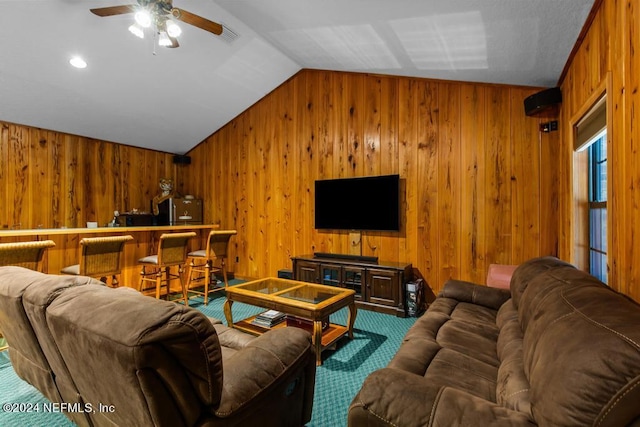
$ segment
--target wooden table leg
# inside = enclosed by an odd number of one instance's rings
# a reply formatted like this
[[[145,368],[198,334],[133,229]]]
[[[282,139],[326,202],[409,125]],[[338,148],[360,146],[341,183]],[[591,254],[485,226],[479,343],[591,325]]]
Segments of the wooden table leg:
[[[313,325],[313,334],[312,338],[316,354],[316,366],[322,365],[321,353],[322,349],[322,320],[315,320]]]
[[[225,302],[223,307],[225,318],[229,327],[233,327],[232,313],[231,309],[233,302],[228,297]]]
[[[351,303],[348,307],[349,308],[349,312],[347,322],[349,338],[353,340],[353,328],[355,321],[355,320],[357,313],[357,309],[355,303]]]

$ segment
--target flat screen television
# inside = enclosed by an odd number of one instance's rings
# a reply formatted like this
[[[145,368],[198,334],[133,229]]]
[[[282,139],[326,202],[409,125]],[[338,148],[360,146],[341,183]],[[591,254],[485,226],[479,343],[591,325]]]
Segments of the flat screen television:
[[[400,175],[367,176],[366,177],[320,180],[315,181],[315,229],[370,231],[400,231]]]

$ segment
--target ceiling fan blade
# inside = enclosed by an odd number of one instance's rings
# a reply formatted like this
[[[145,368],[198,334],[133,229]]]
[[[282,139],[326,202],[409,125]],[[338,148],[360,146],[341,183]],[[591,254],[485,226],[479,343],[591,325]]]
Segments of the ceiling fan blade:
[[[110,16],[130,13],[134,12],[137,5],[119,5],[121,6],[116,6],[90,9],[91,12],[101,17],[105,17]]]
[[[222,25],[204,18],[182,9],[174,8],[171,10],[171,14],[177,19],[217,35],[221,34],[223,30]]]

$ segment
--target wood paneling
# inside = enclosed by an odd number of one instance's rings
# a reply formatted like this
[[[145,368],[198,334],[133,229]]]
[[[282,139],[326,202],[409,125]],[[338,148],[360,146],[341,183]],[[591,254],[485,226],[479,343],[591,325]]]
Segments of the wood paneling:
[[[96,221],[103,226],[113,218],[113,210],[128,211],[134,208],[149,211],[150,201],[159,191],[158,184],[161,177],[169,177],[180,183],[180,170],[173,165],[171,154],[158,152],[10,123],[0,122],[0,229],[10,229],[84,227],[87,221]],[[50,272],[57,273],[62,267],[78,263],[79,252],[79,235],[56,236],[56,247],[50,250],[52,256],[47,262]],[[129,244],[125,255],[140,258],[156,250],[148,232],[141,241]],[[138,268],[127,269],[123,283],[136,285]],[[0,235],[1,241],[12,241],[16,238],[4,238]]]
[[[184,187],[197,188],[196,195],[206,199],[205,220],[239,230],[232,248],[231,269],[240,277],[274,276],[279,268],[291,268],[290,256],[316,252],[350,253],[349,233],[314,230],[313,181],[317,179],[400,173],[403,191],[402,230],[398,233],[362,233],[361,254],[375,255],[386,261],[411,262],[437,291],[448,277],[483,282],[489,263],[517,263],[536,255],[557,254],[558,230],[555,219],[557,161],[548,168],[540,164],[556,158],[553,137],[538,132],[539,119],[525,117],[522,106],[524,98],[540,89],[334,72],[303,70],[192,150],[193,165],[184,169]]]
[[[146,209],[161,177],[172,176],[181,192],[205,198],[204,221],[240,231],[231,244],[230,269],[242,278],[275,275],[278,269],[290,267],[290,256],[318,251],[340,253],[353,252],[348,232],[330,232],[314,230],[314,181],[318,179],[400,173],[402,190],[402,230],[398,233],[363,233],[360,245],[362,255],[375,255],[384,261],[411,262],[437,292],[449,277],[483,282],[490,263],[517,263],[536,255],[557,254],[558,229],[554,210],[558,204],[556,177],[561,176],[554,136],[538,132],[539,119],[526,117],[522,110],[522,99],[540,89],[334,72],[303,70],[192,150],[192,165],[175,167],[168,154],[6,123],[0,129],[0,174],[4,203],[0,207],[5,227],[20,223],[22,227],[80,227],[87,221],[108,222],[113,210]],[[72,236],[58,247],[61,264],[76,263],[78,239]],[[146,243],[136,248],[136,257],[154,249]],[[43,197],[49,205],[39,209]]]
[[[486,168],[485,161],[485,114],[486,110],[485,97],[486,88],[478,85],[466,85],[462,87],[461,132],[462,149],[461,156],[461,181],[460,193],[465,195],[461,200],[461,211],[462,219],[460,233],[463,243],[461,249],[461,265],[465,267],[461,279],[483,284],[488,267],[485,261],[485,253],[486,243],[484,237],[485,230],[483,221],[486,215],[485,200],[486,188],[484,176]]]
[[[83,227],[87,221],[96,221],[103,225],[112,219],[114,210],[125,211],[135,208],[149,211],[150,201],[159,191],[158,184],[161,177],[168,177],[181,182],[172,161],[172,155],[123,145],[9,123],[0,122],[0,189],[4,197],[0,220],[0,228],[36,228]]]
[[[640,264],[637,260],[640,254],[636,236],[640,231],[640,127],[637,122],[637,113],[640,106],[640,56],[637,52],[637,45],[640,38],[640,8],[636,2],[627,0],[602,0],[587,31],[581,44],[566,69],[565,77],[560,83],[563,95],[560,123],[561,132],[557,167],[559,182],[559,256],[574,262],[578,256],[574,246],[577,227],[573,187],[574,161],[571,120],[607,80],[611,79],[607,96],[608,107],[610,112],[608,126],[608,167],[609,171],[608,204],[608,241],[609,284],[640,302]]]

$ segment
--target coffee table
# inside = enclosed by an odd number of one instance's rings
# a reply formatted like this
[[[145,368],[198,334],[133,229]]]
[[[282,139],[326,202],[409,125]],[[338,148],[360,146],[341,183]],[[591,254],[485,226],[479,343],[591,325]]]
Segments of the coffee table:
[[[252,323],[256,316],[233,323],[231,305],[236,301],[278,311],[301,318],[308,319],[313,322],[312,341],[316,351],[316,365],[322,365],[321,352],[346,334],[353,339],[353,327],[357,313],[354,298],[355,290],[278,278],[265,278],[225,288],[227,299],[224,305],[224,313],[229,326],[257,335],[274,328],[286,326],[286,321],[269,328]],[[330,323],[323,331],[323,319],[345,307],[349,308],[348,320],[346,326]]]

